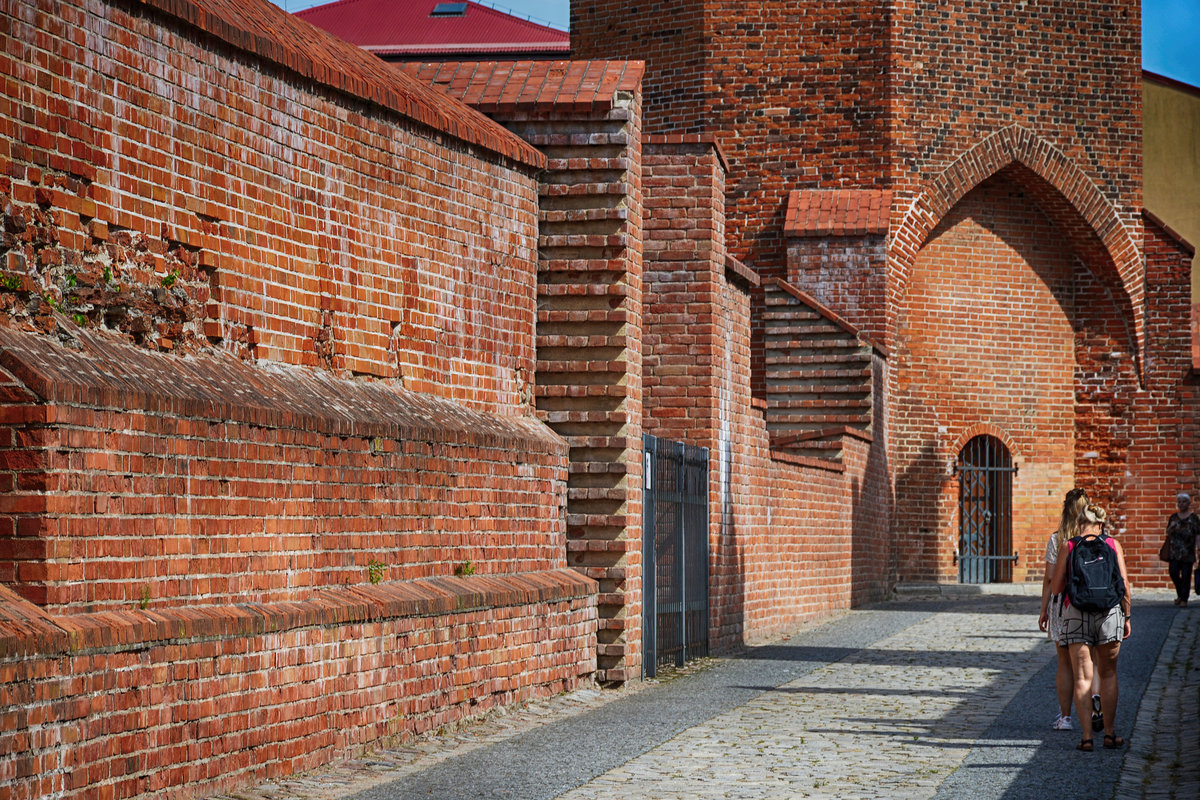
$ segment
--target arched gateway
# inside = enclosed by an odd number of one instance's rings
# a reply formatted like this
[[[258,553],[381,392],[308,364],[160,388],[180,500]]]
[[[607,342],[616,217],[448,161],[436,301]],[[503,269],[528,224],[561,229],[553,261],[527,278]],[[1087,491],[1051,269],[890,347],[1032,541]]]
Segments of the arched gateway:
[[[959,582],[973,584],[1011,581],[1013,560],[1012,522],[1013,476],[1016,471],[1009,450],[1001,440],[989,435],[978,435],[964,445],[957,458],[956,469],[959,480],[959,510],[960,528],[958,550]]]

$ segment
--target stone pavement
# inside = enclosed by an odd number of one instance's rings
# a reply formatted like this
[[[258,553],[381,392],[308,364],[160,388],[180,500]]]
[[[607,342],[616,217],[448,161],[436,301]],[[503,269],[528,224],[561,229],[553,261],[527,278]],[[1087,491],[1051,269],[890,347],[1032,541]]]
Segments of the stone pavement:
[[[1055,713],[1053,649],[1036,627],[1037,597],[1021,587],[1004,587],[1013,594],[991,593],[904,599],[846,613],[798,632],[786,641],[694,665],[664,680],[615,691],[585,690],[492,715],[459,729],[222,798],[258,800],[355,800],[504,798],[578,800],[706,798],[1054,798],[1200,798],[1200,608],[1174,609],[1166,592],[1135,594],[1134,633],[1121,652],[1117,730],[1131,742],[1123,751],[1098,750],[1090,755],[1074,751],[1081,732],[1054,732],[1048,726]]]

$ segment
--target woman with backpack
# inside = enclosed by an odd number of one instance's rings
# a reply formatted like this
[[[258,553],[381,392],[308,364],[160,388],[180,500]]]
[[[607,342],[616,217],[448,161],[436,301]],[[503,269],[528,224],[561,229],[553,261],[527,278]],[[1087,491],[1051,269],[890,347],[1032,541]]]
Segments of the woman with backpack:
[[[1107,749],[1122,748],[1126,741],[1115,733],[1115,715],[1118,699],[1117,661],[1122,641],[1131,635],[1131,591],[1121,545],[1104,532],[1107,514],[1102,508],[1089,503],[1080,515],[1078,535],[1067,541],[1065,555],[1061,554],[1057,561],[1051,587],[1053,593],[1067,595],[1062,615],[1062,636],[1067,646],[1073,677],[1075,708],[1081,719],[1090,702],[1093,677],[1093,656],[1098,674],[1101,703],[1106,712],[1103,721],[1103,746]],[[1091,752],[1094,748],[1093,739],[1089,736],[1079,743],[1077,750]]]
[[[1062,731],[1072,731],[1071,713],[1074,679],[1068,649],[1062,637],[1061,613],[1064,599],[1061,594],[1051,594],[1051,581],[1060,551],[1065,551],[1064,544],[1078,534],[1080,513],[1088,506],[1088,496],[1083,488],[1074,488],[1065,493],[1059,525],[1049,536],[1044,558],[1045,564],[1039,621],[1039,627],[1055,643],[1057,659],[1056,689],[1059,711],[1052,725],[1052,729]],[[1092,730],[1100,730],[1101,711],[1098,684],[1093,686],[1092,695],[1093,699]]]

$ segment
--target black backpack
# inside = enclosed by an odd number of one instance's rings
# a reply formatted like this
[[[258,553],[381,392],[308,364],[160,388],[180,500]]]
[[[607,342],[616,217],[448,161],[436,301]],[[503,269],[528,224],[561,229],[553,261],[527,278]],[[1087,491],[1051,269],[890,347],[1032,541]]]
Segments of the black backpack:
[[[1071,539],[1072,546],[1067,566],[1067,580],[1066,593],[1070,604],[1083,611],[1098,612],[1107,612],[1120,602],[1125,593],[1125,583],[1121,576],[1115,550],[1108,543],[1109,538],[1105,533],[1098,536],[1079,536]]]

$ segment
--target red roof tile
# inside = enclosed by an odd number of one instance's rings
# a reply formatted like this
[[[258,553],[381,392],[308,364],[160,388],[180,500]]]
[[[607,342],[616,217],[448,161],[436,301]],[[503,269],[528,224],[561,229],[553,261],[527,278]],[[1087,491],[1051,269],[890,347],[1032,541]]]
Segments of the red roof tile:
[[[638,91],[644,70],[644,63],[639,61],[519,61],[515,62],[453,62],[392,64],[394,68],[442,90],[485,113],[549,107],[569,111],[603,111],[611,108],[617,91]]]
[[[539,151],[468,106],[396,70],[370,54],[291,15],[266,0],[140,0],[144,5],[161,10],[231,45],[323,85],[382,106],[423,125],[515,161],[537,167],[545,166],[545,158]]]
[[[452,57],[464,60],[468,57],[566,57],[570,50],[569,33],[522,19],[473,2],[467,2],[462,15],[434,15],[432,11],[446,0],[340,0],[297,12],[296,16],[368,51],[382,57]]]
[[[789,195],[784,228],[786,236],[817,236],[885,235],[888,231],[891,200],[891,192],[887,190],[793,190]]]

